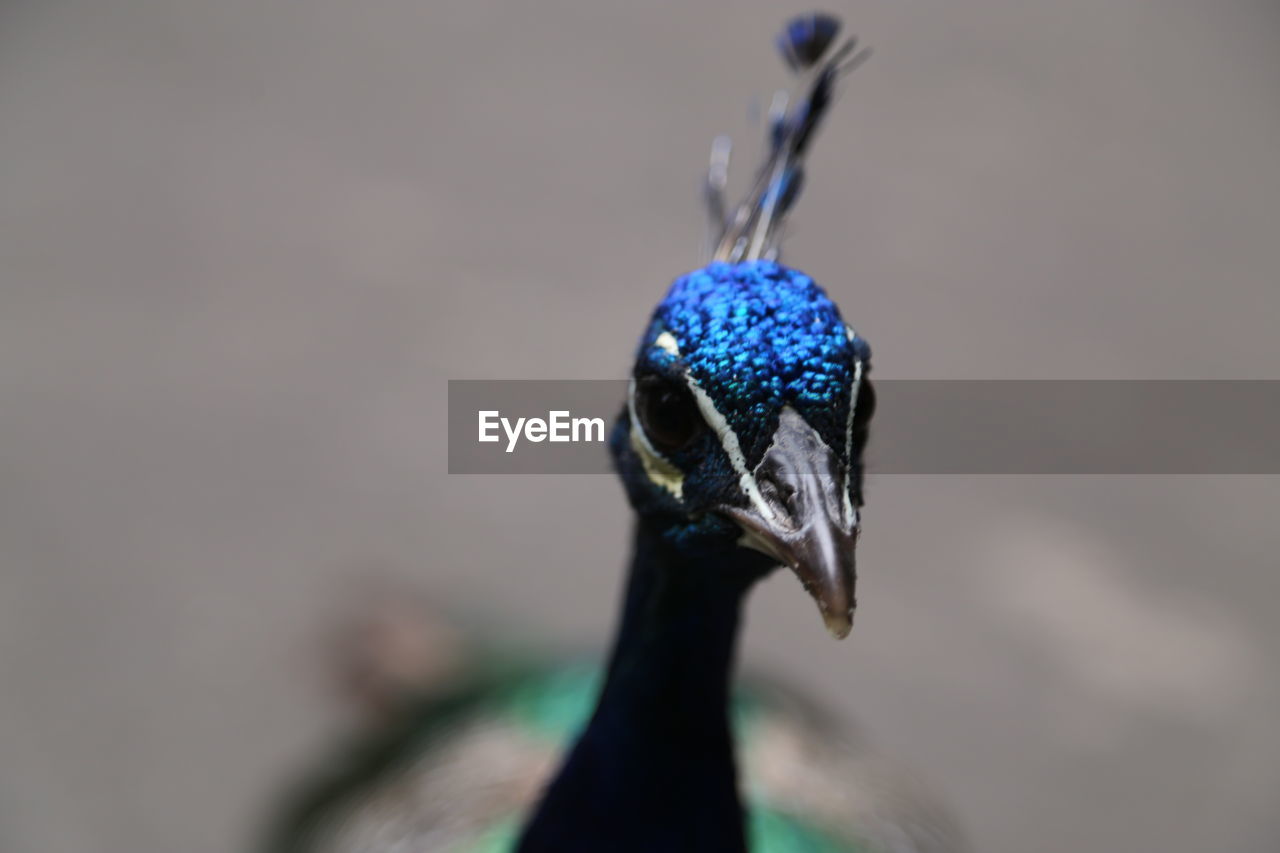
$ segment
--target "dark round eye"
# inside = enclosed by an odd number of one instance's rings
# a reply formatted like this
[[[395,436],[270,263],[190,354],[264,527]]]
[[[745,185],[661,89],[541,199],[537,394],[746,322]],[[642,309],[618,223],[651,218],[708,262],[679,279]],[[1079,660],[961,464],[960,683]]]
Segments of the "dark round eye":
[[[655,449],[664,454],[679,450],[689,445],[704,429],[705,423],[688,388],[658,377],[651,376],[638,379],[636,387],[635,409],[643,431]]]
[[[853,426],[855,430],[865,427],[869,422],[876,409],[876,394],[872,382],[864,376],[860,383],[855,403],[855,409],[853,419]]]

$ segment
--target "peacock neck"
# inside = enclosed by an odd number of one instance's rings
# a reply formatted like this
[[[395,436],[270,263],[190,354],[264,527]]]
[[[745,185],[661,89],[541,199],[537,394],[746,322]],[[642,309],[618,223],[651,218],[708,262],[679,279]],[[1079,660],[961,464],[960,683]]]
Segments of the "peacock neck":
[[[670,744],[672,736],[683,739],[682,749],[707,737],[727,738],[727,710],[730,680],[742,602],[750,583],[725,567],[709,566],[684,557],[642,523],[636,531],[635,554],[628,580],[621,622],[595,719],[625,722],[632,733],[649,735]]]
[[[527,830],[520,850],[655,850],[744,851],[742,807],[738,796],[729,717],[730,681],[742,603],[754,577],[734,567],[690,559],[668,544],[654,528],[642,521],[637,528],[621,623],[596,711],[550,787]]]

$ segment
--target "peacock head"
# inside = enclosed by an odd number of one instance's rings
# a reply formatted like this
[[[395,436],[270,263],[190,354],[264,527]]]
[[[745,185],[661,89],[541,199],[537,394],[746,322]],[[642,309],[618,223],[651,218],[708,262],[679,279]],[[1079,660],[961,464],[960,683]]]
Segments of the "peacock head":
[[[632,375],[627,404],[612,434],[612,450],[633,507],[670,545],[691,556],[715,558],[707,562],[757,576],[779,564],[790,566],[817,602],[829,631],[841,638],[850,631],[854,601],[854,552],[862,500],[863,453],[875,397],[868,377],[870,350],[811,277],[767,259],[733,263],[717,262],[677,279],[655,311],[641,342]]]

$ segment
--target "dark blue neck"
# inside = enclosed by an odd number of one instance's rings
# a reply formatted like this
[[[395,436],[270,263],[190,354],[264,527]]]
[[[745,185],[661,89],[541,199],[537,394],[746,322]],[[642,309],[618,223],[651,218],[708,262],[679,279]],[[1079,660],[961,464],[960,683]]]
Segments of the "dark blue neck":
[[[742,807],[738,796],[728,713],[729,686],[742,599],[755,576],[736,567],[697,564],[677,553],[643,522],[638,526],[621,627],[612,653],[607,678],[594,715],[545,795],[523,836],[519,851],[711,851],[715,853],[745,850]]]

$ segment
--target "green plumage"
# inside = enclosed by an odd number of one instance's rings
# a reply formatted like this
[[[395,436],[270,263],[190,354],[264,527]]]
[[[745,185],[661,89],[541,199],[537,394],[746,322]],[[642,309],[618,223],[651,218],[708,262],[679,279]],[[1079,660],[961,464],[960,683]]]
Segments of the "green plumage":
[[[469,674],[432,689],[430,694],[406,699],[390,725],[355,736],[309,774],[275,819],[263,849],[267,853],[349,853],[356,851],[457,851],[461,853],[506,853],[513,848],[527,811],[560,756],[591,715],[601,682],[601,669],[583,661],[536,662],[491,658],[468,666]],[[735,692],[732,713],[748,817],[747,830],[752,850],[762,853],[871,853],[888,850],[951,850],[955,833],[945,815],[928,803],[905,777],[870,754],[855,740],[838,736],[827,719],[772,681],[747,676]],[[914,836],[913,846],[901,847],[899,840]]]

